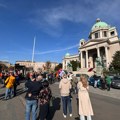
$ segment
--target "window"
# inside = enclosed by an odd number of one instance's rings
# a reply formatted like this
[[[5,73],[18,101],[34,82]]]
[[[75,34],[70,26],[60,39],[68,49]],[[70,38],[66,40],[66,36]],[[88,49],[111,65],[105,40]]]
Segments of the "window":
[[[111,36],[114,36],[115,34],[115,32],[113,30],[111,33]]]
[[[97,32],[96,34],[95,32],[95,38],[98,38],[99,37]]]
[[[104,31],[103,34],[104,37],[107,37],[107,31]]]

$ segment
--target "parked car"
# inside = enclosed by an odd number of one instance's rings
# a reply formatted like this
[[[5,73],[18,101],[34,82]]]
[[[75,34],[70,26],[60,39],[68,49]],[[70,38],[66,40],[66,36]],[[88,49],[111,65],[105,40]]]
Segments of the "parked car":
[[[89,85],[94,86],[94,84],[95,80],[93,76],[92,76],[88,79]],[[101,85],[101,81],[100,83],[101,76],[98,76],[96,77],[97,81],[97,87],[100,87]]]
[[[116,76],[112,79],[111,86],[113,88],[119,88],[120,90],[120,76]]]
[[[80,80],[80,76],[83,75],[88,79],[89,79],[89,76],[86,74],[78,74],[74,75],[76,76],[78,80]]]

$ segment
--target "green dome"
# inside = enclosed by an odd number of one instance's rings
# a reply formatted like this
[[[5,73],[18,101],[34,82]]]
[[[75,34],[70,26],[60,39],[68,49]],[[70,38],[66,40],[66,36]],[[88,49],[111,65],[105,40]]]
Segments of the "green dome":
[[[71,54],[67,53],[66,52],[65,57],[69,57],[70,55]]]
[[[79,41],[83,42],[82,41],[84,42],[86,40],[82,39]]]
[[[103,22],[101,22],[98,18],[96,22],[93,26],[92,29],[93,30],[96,28],[104,28],[109,26],[107,23]]]

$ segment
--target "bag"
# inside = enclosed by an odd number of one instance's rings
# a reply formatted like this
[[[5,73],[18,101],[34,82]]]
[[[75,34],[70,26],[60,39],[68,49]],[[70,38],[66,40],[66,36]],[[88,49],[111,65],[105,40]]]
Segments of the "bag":
[[[53,98],[52,96],[49,102],[49,106],[52,107],[53,107],[54,96]]]

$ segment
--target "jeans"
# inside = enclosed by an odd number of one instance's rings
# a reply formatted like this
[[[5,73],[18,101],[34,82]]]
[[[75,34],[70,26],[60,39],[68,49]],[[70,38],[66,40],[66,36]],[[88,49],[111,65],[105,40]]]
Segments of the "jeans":
[[[67,115],[67,106],[69,110],[69,114],[72,114],[72,111],[71,100],[69,96],[64,96],[60,97],[62,98],[63,107],[63,111],[64,115]]]
[[[96,89],[98,81],[96,79],[94,82],[94,86]]]
[[[86,120],[85,117],[86,116],[80,115],[80,120]],[[92,120],[91,116],[87,116],[87,120]]]
[[[107,90],[110,91],[111,84],[107,84]]]
[[[12,97],[13,93],[13,89],[11,88],[6,88],[5,97],[5,99],[10,98]]]
[[[37,115],[38,101],[36,100],[26,100],[26,109],[25,120],[30,120],[30,113],[32,110],[32,120],[36,120],[37,116]]]

